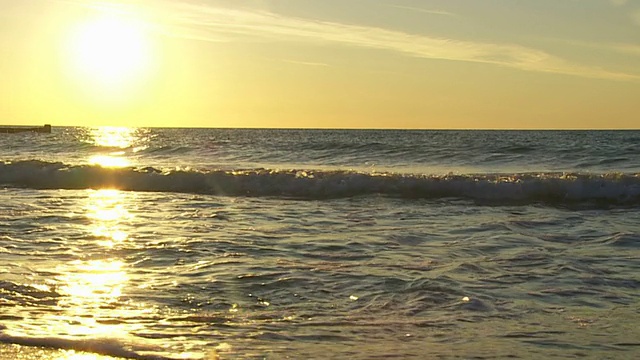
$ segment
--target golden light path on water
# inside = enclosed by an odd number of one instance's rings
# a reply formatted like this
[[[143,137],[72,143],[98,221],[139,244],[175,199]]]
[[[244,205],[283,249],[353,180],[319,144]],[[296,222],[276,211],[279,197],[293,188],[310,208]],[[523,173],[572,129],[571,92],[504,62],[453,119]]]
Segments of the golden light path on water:
[[[108,360],[114,357],[84,351],[91,348],[81,342],[98,343],[104,341],[125,351],[131,350],[143,354],[171,353],[173,358],[218,358],[207,353],[172,351],[173,347],[169,344],[152,344],[134,334],[145,331],[145,323],[134,319],[152,318],[157,308],[129,299],[131,289],[143,288],[146,283],[135,278],[127,261],[118,254],[118,249],[136,247],[130,243],[136,237],[130,233],[138,219],[131,211],[139,207],[138,196],[135,192],[130,192],[112,189],[88,189],[77,201],[75,215],[85,219],[78,229],[81,236],[67,239],[69,248],[75,259],[53,265],[55,275],[41,284],[32,285],[44,291],[55,291],[61,295],[56,304],[56,310],[42,315],[43,326],[35,331],[46,338],[61,339],[62,343],[75,345],[60,345],[60,349],[37,354],[32,357],[25,354],[25,359],[76,360]],[[144,149],[149,140],[149,134],[143,129],[119,127],[86,128],[83,141],[96,147],[100,153],[89,158],[90,164],[106,167],[124,167],[133,165],[129,157]]]
[[[82,207],[82,214],[88,221],[84,230],[90,243],[83,245],[94,250],[81,255],[79,259],[58,265],[55,272],[59,275],[49,283],[62,295],[57,305],[60,312],[48,315],[47,326],[42,330],[49,336],[96,341],[105,341],[109,344],[120,344],[127,352],[129,345],[134,344],[134,351],[150,351],[154,353],[166,351],[165,346],[146,344],[132,334],[145,330],[145,325],[139,322],[126,320],[144,318],[153,315],[155,308],[146,304],[133,302],[127,299],[126,288],[133,287],[129,266],[124,259],[114,256],[111,250],[127,246],[126,242],[130,241],[130,235],[128,231],[136,220],[130,209],[134,208],[138,200],[135,193],[109,189],[87,190],[87,196],[78,205]],[[105,360],[114,358],[108,356],[72,350],[59,350],[52,352],[41,358],[55,360]],[[178,358],[202,358],[200,353],[184,352],[174,355]]]
[[[102,147],[111,150],[106,154],[99,154],[91,156],[88,160],[89,164],[105,167],[113,167],[118,168],[132,166],[132,161],[126,156],[129,152],[134,154],[147,148],[145,144],[148,140],[147,135],[142,129],[123,127],[98,127],[94,128],[89,128],[88,137],[85,141],[95,146]]]
[[[120,222],[125,220],[130,221],[133,217],[126,208],[123,202],[124,194],[118,190],[110,189],[103,189],[93,193],[90,197],[93,201],[87,206],[87,217],[94,221],[94,225],[92,231],[96,238],[101,239],[99,243],[105,247],[112,248],[116,245],[128,239],[128,233],[121,227]]]
[[[91,254],[80,254],[80,259],[59,265],[55,273],[60,274],[53,285],[62,296],[58,304],[59,308],[64,310],[63,314],[54,315],[50,322],[51,328],[44,330],[49,334],[59,336],[92,340],[99,339],[113,340],[125,345],[135,342],[137,348],[155,352],[164,351],[162,347],[141,343],[139,338],[134,340],[133,334],[144,329],[144,324],[126,319],[149,317],[156,309],[147,305],[127,300],[126,287],[132,288],[130,270],[125,260],[113,255],[118,248],[131,246],[130,232],[133,224],[138,221],[131,210],[137,208],[138,199],[135,192],[128,192],[115,189],[87,190],[87,194],[78,205],[87,221],[83,232],[88,240],[84,245],[92,249]],[[94,130],[96,144],[112,147],[131,147],[139,138],[134,134],[134,130],[126,128],[100,128]],[[102,355],[68,350],[62,350],[51,356],[51,360],[99,360],[112,359]],[[177,354],[178,358],[200,358],[201,354],[186,352]]]
[[[109,253],[105,251],[105,257],[97,259],[79,260],[74,261],[63,266],[71,266],[66,276],[61,279],[65,285],[60,286],[60,291],[67,296],[71,305],[78,304],[83,309],[91,311],[108,308],[110,304],[117,303],[122,292],[122,288],[129,281],[125,269],[125,265],[121,259],[110,257]],[[126,240],[128,236],[122,225],[123,222],[130,221],[133,217],[125,207],[126,194],[116,190],[91,190],[87,198],[86,211],[86,217],[91,221],[88,229],[94,236],[98,245],[109,249]],[[106,331],[113,333],[112,329],[105,329],[100,327],[81,329],[80,334],[99,334]]]
[[[121,297],[129,281],[126,263],[121,259],[110,255],[108,250],[128,240],[128,234],[122,224],[134,220],[127,208],[133,199],[126,193],[116,190],[107,189],[103,190],[89,190],[84,205],[85,217],[89,220],[86,231],[91,234],[97,245],[104,248],[104,256],[76,260],[59,266],[56,272],[61,275],[56,280],[58,290],[63,297],[58,305],[65,310],[64,321],[53,321],[54,327],[49,329],[49,333],[70,336],[74,338],[126,340],[133,329],[123,321],[116,320],[138,315],[146,310],[128,304],[124,307]],[[55,360],[93,360],[104,359],[104,356],[65,350]]]
[[[64,274],[58,280],[58,288],[64,299],[60,306],[69,309],[67,316],[72,318],[62,322],[54,322],[57,327],[50,332],[72,336],[85,336],[89,338],[107,338],[126,339],[131,330],[130,326],[126,327],[124,322],[111,320],[134,315],[127,312],[137,312],[145,310],[122,308],[120,300],[123,289],[129,280],[125,263],[121,259],[110,256],[108,251],[127,240],[129,236],[123,224],[132,221],[133,217],[127,209],[127,205],[131,206],[132,197],[130,193],[125,193],[115,189],[89,190],[84,206],[86,219],[90,220],[88,231],[93,235],[97,245],[105,248],[105,256],[97,259],[77,260],[60,266],[58,273]],[[100,147],[122,149],[134,148],[138,140],[136,129],[123,127],[100,127],[90,129],[88,142]],[[105,167],[125,167],[130,165],[124,151],[113,151],[106,155],[95,155],[89,159],[89,163]],[[72,352],[61,359],[91,359],[92,354],[76,354]]]

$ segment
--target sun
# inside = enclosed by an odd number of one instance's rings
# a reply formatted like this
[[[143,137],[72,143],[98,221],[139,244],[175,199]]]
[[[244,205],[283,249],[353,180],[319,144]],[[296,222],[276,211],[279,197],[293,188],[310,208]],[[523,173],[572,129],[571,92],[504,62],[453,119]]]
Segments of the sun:
[[[73,72],[82,80],[89,80],[94,84],[118,89],[125,85],[143,77],[151,65],[151,59],[150,42],[143,24],[130,18],[108,14],[81,23],[71,31],[67,51],[68,61]]]

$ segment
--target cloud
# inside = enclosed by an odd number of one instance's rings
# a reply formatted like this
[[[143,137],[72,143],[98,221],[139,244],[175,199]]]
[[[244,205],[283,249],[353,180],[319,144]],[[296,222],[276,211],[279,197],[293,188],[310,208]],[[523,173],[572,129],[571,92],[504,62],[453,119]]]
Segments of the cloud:
[[[414,7],[397,5],[389,5],[389,7],[413,11],[423,13],[435,15],[456,16],[455,14],[447,11],[440,10],[426,9]]]
[[[640,10],[637,10],[631,15],[633,20],[635,24],[640,26]]]
[[[545,40],[559,43],[565,45],[582,47],[592,49],[599,51],[613,52],[625,54],[629,55],[640,56],[640,45],[633,44],[629,43],[599,43],[582,41],[550,39]]]
[[[281,61],[293,64],[309,66],[317,66],[326,67],[330,65],[326,63],[302,61],[287,59],[282,59]]]
[[[631,44],[615,44],[610,46],[615,51],[631,55],[640,56],[640,47],[639,45]]]
[[[384,50],[421,58],[492,64],[527,71],[562,74],[589,78],[640,81],[640,75],[619,72],[573,63],[541,50],[513,44],[504,44],[433,37],[374,27],[288,17],[269,12],[226,8],[186,1],[163,1],[156,0],[147,2],[147,13],[152,13],[156,20],[165,24],[171,24],[168,35],[206,41],[302,41]]]
[[[619,80],[640,80],[640,76],[572,63],[544,51],[513,44],[502,44],[441,38],[414,34],[374,27],[287,17],[272,13],[219,8],[212,6],[182,3],[171,11],[175,19],[183,26],[197,31],[196,39],[207,40],[207,35],[217,40],[222,34],[238,36],[269,41],[311,41],[385,50],[422,58],[493,64],[528,71],[563,74],[591,78]]]
[[[626,4],[627,4],[628,0],[608,0],[615,6],[622,6]]]

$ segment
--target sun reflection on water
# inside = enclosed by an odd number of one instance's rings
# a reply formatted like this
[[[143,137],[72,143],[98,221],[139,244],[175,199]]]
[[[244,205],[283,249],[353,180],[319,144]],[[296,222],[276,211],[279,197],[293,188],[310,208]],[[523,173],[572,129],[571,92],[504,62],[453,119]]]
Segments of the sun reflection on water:
[[[73,351],[71,351],[64,357],[59,358],[56,360],[97,360],[106,359],[108,358],[99,355],[83,353],[77,353]]]
[[[115,190],[88,190],[85,206],[85,216],[90,221],[87,225],[86,232],[92,235],[89,242],[77,246],[81,250],[78,259],[58,265],[56,272],[60,274],[56,280],[56,289],[63,296],[57,305],[65,311],[56,315],[56,321],[51,322],[51,333],[66,336],[97,338],[126,338],[131,330],[123,319],[143,310],[134,307],[122,298],[130,279],[125,261],[111,254],[109,250],[127,241],[129,237],[126,224],[134,219],[127,208],[131,203],[131,194]]]
[[[97,223],[96,225],[101,227],[108,222],[119,222],[131,220],[132,216],[123,203],[124,196],[121,191],[113,189],[100,189],[102,190],[91,191],[89,197],[90,202],[87,207],[87,217]]]
[[[106,260],[75,261],[71,263],[76,271],[70,273],[64,278],[66,285],[60,287],[59,289],[62,293],[71,297],[73,302],[84,304],[91,303],[102,307],[111,302],[117,301],[122,292],[123,285],[127,282],[128,278],[123,268],[124,262],[117,260],[110,259]]]
[[[102,189],[95,191],[90,191],[89,202],[86,207],[87,211],[87,217],[93,221],[91,231],[94,236],[99,239],[99,244],[105,247],[111,248],[123,242],[129,238],[128,233],[123,228],[121,222],[130,221],[134,218],[126,208],[124,202],[125,193],[118,190],[108,189]]]
[[[73,350],[61,350],[57,352],[50,355],[52,356],[44,356],[44,352],[42,355],[42,360],[112,360],[115,358],[94,354],[81,352],[77,352]]]
[[[98,127],[90,129],[90,134],[92,138],[92,142],[97,146],[123,149],[128,148],[135,144],[138,139],[136,128],[118,127]]]
[[[93,165],[97,165],[103,167],[119,168],[132,166],[132,160],[126,156],[129,154],[134,154],[148,147],[149,136],[148,132],[143,129],[123,127],[97,127],[88,129],[87,139],[85,141],[108,152],[94,155],[88,158],[88,162]]]
[[[131,165],[131,163],[128,159],[121,157],[109,155],[96,155],[89,158],[89,163],[93,165],[98,165],[102,167],[111,168],[122,168],[127,167]]]

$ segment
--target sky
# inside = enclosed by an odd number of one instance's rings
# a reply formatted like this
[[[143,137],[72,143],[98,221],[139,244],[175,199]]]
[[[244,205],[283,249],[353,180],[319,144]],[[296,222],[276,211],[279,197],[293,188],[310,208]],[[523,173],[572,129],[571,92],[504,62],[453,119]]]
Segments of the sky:
[[[149,0],[111,1],[55,0],[0,0],[0,124],[117,126],[321,128],[494,129],[640,129],[640,0],[199,0]]]

